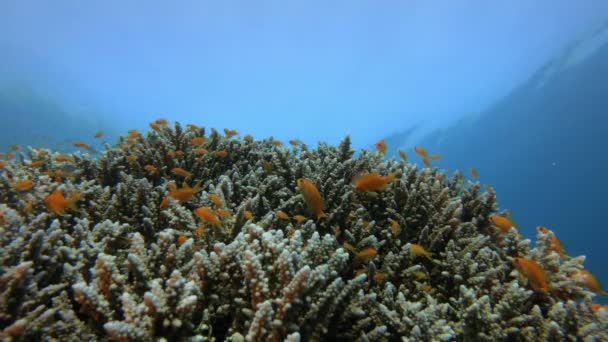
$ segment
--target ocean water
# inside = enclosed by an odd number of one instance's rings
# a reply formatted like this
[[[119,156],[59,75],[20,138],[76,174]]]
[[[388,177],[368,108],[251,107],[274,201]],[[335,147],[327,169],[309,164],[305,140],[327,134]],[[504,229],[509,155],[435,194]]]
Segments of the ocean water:
[[[584,267],[608,285],[608,260],[606,256],[608,195],[608,16],[606,3],[589,1],[572,8],[565,2],[485,7],[474,1],[451,8],[439,4],[383,7],[337,5],[319,13],[300,4],[282,7],[272,1],[258,8],[250,4],[237,7],[194,5],[175,8],[160,5],[139,18],[140,6],[130,5],[117,13],[99,3],[86,10],[63,2],[61,6],[29,8],[19,3],[0,5],[0,21],[7,18],[5,33],[0,32],[0,161],[8,161],[7,153],[17,153],[11,164],[31,159],[30,149],[42,148],[67,154],[103,156],[103,152],[125,142],[128,129],[137,129],[155,140],[153,121],[162,117],[185,126],[191,123],[224,132],[225,127],[239,131],[239,141],[251,133],[255,139],[279,139],[289,148],[288,140],[295,139],[314,147],[335,144],[348,135],[357,156],[378,152],[375,144],[383,139],[388,150],[378,169],[401,159],[397,151],[404,150],[409,161],[424,170],[422,159],[413,148],[422,147],[442,158],[431,161],[433,168],[451,176],[462,171],[468,188],[477,183],[495,188],[499,211],[509,210],[522,236],[536,243],[537,226],[549,227],[565,246],[567,258],[585,255]],[[3,209],[23,202],[2,188]],[[2,184],[14,184],[13,171],[0,170]],[[594,296],[594,303],[608,304],[608,297]],[[74,143],[87,142],[92,148],[77,149]],[[473,179],[470,168],[476,168],[479,179]],[[0,264],[0,277],[10,271]],[[4,320],[0,332],[5,328],[13,321]],[[73,28],[66,24],[65,18],[73,19]],[[44,38],[45,27],[50,27],[48,39]],[[160,186],[165,183],[148,174]],[[103,137],[93,138],[101,130]]]

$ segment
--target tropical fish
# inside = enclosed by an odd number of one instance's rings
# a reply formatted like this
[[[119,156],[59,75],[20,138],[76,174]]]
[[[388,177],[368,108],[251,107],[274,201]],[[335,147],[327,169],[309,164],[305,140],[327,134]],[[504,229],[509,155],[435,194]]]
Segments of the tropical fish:
[[[385,189],[389,183],[393,181],[395,178],[394,174],[390,174],[387,176],[382,176],[376,173],[366,173],[354,178],[353,181],[355,185],[355,189],[360,192],[367,191],[377,191]]]
[[[423,158],[423,162],[425,166],[425,167],[429,168],[433,167],[432,166],[429,159],[426,157]]]
[[[19,181],[13,184],[13,188],[16,190],[21,191],[26,191],[30,190],[34,187],[35,183],[35,182],[29,179],[24,180],[20,181]]]
[[[538,226],[538,231],[544,234],[550,234],[548,252],[554,251],[562,257],[564,257],[565,253],[565,250],[561,242],[557,237],[554,232],[553,232],[549,229],[548,228],[543,226]]]
[[[356,254],[356,258],[360,260],[368,260],[372,258],[377,255],[377,251],[376,248],[372,247],[367,247],[365,248]]]
[[[430,156],[430,159],[433,160],[439,160],[441,159],[441,155],[439,154],[434,154]]]
[[[311,210],[313,214],[317,220],[327,216],[324,212],[324,202],[318,190],[314,184],[310,180],[303,178],[297,179],[297,186],[302,194],[306,203]]]
[[[281,219],[288,220],[290,218],[289,215],[284,212],[279,210],[277,213],[277,216]]]
[[[528,279],[528,282],[534,291],[549,292],[549,286],[546,275],[544,271],[540,265],[536,261],[523,257],[518,257],[513,259],[513,264],[516,269],[524,276]]]
[[[385,154],[387,153],[387,146],[383,138],[382,140],[378,141],[375,145],[377,149],[380,153]]]
[[[424,158],[429,158],[428,151],[422,147],[415,147],[414,149],[416,153],[420,156]]]
[[[407,162],[407,155],[405,151],[400,149],[398,152],[399,154],[401,159],[405,162]]]
[[[191,139],[191,141],[193,145],[197,145],[204,144],[206,140],[205,137],[195,137]]]
[[[171,169],[173,174],[186,178],[190,178],[194,175],[193,174],[182,168],[179,167]]]
[[[493,215],[489,218],[492,225],[498,228],[503,232],[507,232],[513,227],[517,227],[515,223],[512,222],[512,220],[506,217],[499,215]]]
[[[238,132],[235,130],[231,130],[227,128],[224,128],[225,135],[229,138],[233,136],[238,135]]]
[[[76,202],[81,198],[81,194],[77,191],[72,191],[72,192],[69,198],[64,197],[63,190],[57,189],[45,198],[44,202],[48,210],[58,215],[64,215],[67,208],[76,209]]]
[[[167,125],[169,124],[168,120],[167,120],[163,118],[158,118],[160,119],[155,120],[154,124],[155,123],[159,125]]]
[[[217,208],[221,208],[223,205],[223,201],[220,195],[219,195],[215,193],[210,193],[209,196],[210,200],[214,203]]]
[[[190,187],[187,183],[184,182],[181,188],[177,188],[177,186],[172,181],[169,185],[170,191],[169,196],[181,202],[186,202],[191,200],[194,196],[194,195],[202,190],[202,187],[200,182],[195,185],[194,188]]]
[[[99,138],[103,137],[104,133],[103,131],[97,131],[99,132],[95,133],[94,138]]]
[[[228,154],[229,153],[225,150],[218,150],[220,151],[216,151],[213,153],[217,156],[222,157],[226,157]]]
[[[211,209],[204,207],[200,207],[196,209],[195,208],[194,213],[205,222],[210,224],[216,227],[220,227],[221,226],[221,222],[219,219]]]
[[[429,259],[431,259],[433,255],[433,253],[432,252],[428,252],[424,247],[418,244],[412,243],[411,244],[411,253],[416,256],[421,257],[425,257]]]
[[[58,155],[55,159],[55,161],[60,162],[73,162],[74,160],[73,158],[65,155]]]
[[[598,294],[603,295],[607,294],[603,288],[601,284],[595,275],[593,275],[590,271],[582,269],[576,271],[572,274],[572,278],[579,284],[587,288],[591,291]]]
[[[470,173],[472,177],[476,180],[478,179],[478,173],[476,168],[472,167],[470,169]]]

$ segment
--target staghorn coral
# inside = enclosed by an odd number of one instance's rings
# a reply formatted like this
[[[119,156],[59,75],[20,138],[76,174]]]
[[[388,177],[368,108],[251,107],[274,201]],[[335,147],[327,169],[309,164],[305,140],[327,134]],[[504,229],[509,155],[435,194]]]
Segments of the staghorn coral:
[[[69,162],[58,162],[56,152],[33,148],[2,169],[0,187],[0,336],[4,339],[38,340],[42,339],[144,341],[159,339],[205,341],[393,340],[401,336],[411,341],[510,340],[514,341],[608,339],[606,319],[590,310],[592,293],[573,280],[572,274],[583,268],[584,257],[563,258],[551,249],[550,234],[539,232],[535,249],[513,229],[505,233],[492,227],[489,217],[497,212],[495,192],[489,187],[483,192],[478,183],[464,183],[458,173],[453,178],[436,169],[418,169],[411,164],[384,159],[380,153],[363,151],[355,158],[347,136],[337,148],[323,143],[314,151],[302,143],[288,149],[275,140],[240,139],[190,125],[185,129],[158,121],[146,137],[134,130],[96,158],[74,153]],[[526,257],[538,262],[549,276],[551,292],[533,292],[510,262],[514,257]],[[325,202],[325,219],[313,217],[296,185],[298,178],[308,178],[319,190]],[[398,177],[381,192],[357,192],[350,180],[365,171]],[[67,194],[78,191],[80,200],[62,216],[47,211],[43,199],[58,187]],[[199,207],[211,208],[221,217],[221,226],[207,226],[192,212]],[[183,197],[172,195],[173,188],[188,189],[200,181],[202,190]],[[12,186],[17,180],[32,179],[36,183],[31,191],[19,191]],[[412,253],[414,244],[432,252],[431,258]],[[193,174],[190,178],[177,175],[171,171],[179,167]],[[32,167],[32,160],[45,160],[40,166]]]

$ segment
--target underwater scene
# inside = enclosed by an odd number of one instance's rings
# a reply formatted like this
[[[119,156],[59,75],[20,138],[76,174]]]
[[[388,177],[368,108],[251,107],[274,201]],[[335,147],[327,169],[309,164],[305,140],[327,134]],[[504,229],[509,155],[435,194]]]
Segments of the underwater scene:
[[[608,2],[603,0],[467,1],[139,1],[0,1],[0,341],[608,341],[608,259],[606,254],[608,199]]]

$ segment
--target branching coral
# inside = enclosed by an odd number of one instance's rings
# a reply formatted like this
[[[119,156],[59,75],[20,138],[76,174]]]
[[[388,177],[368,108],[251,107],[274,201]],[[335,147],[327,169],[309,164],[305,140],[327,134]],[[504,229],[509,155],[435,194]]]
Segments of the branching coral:
[[[496,194],[489,186],[483,192],[478,183],[464,183],[459,174],[451,177],[436,169],[417,169],[414,165],[385,159],[380,153],[363,151],[355,157],[347,136],[337,148],[323,143],[316,150],[297,142],[289,149],[276,140],[241,139],[189,125],[186,129],[157,122],[146,137],[134,130],[95,159],[78,153],[59,163],[56,152],[31,149],[3,168],[0,178],[0,335],[5,339],[69,339],[134,341],[167,340],[297,341],[302,340],[392,340],[403,336],[412,341],[491,340],[537,341],[546,340],[608,339],[606,319],[591,310],[592,293],[572,277],[583,268],[584,257],[567,258],[554,251],[551,234],[539,232],[535,249],[513,229],[504,233],[492,226],[490,216],[496,213]],[[514,270],[513,258],[528,258],[542,266],[552,290],[534,291],[526,278]],[[315,217],[297,187],[299,178],[307,178],[324,199],[326,217]],[[352,177],[369,172],[397,177],[379,192],[356,191]],[[76,208],[68,207],[62,216],[47,210],[44,199],[55,189],[78,194]],[[220,225],[208,225],[194,213],[197,208],[209,208],[222,220]],[[35,180],[34,188],[24,192],[12,185],[23,179]],[[41,166],[33,167],[29,160],[45,160]],[[180,167],[191,174],[173,171]]]

